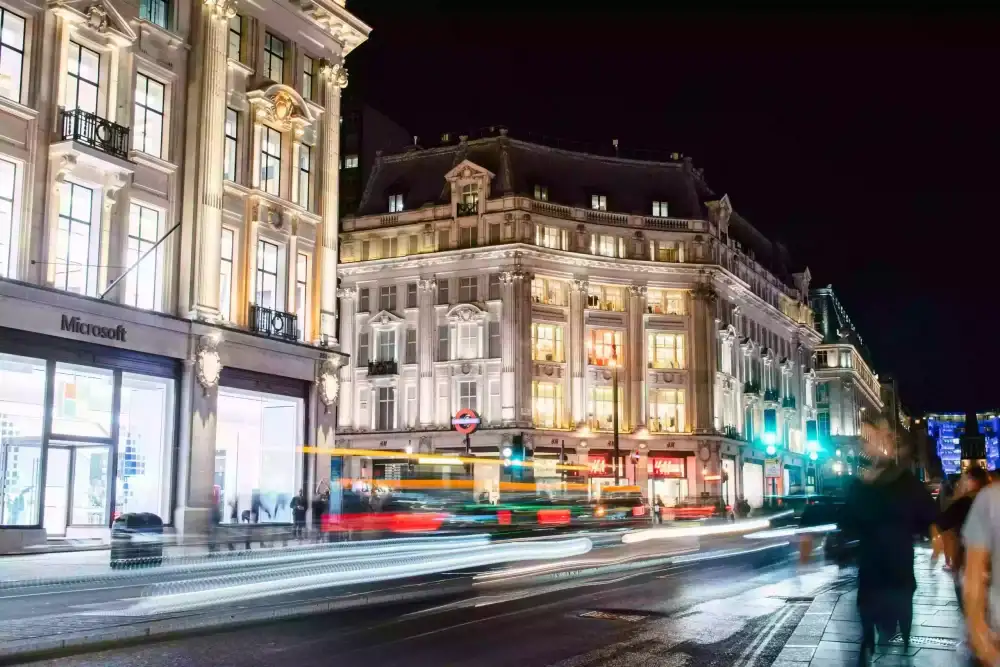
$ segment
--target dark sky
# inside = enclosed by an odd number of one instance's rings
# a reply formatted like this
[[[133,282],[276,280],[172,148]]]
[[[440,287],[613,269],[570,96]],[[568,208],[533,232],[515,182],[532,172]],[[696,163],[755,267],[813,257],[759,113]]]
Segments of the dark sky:
[[[691,156],[717,194],[728,193],[736,208],[764,233],[791,246],[794,268],[810,267],[814,286],[832,284],[870,349],[877,373],[898,377],[904,403],[914,411],[1000,408],[992,373],[1000,346],[996,338],[998,221],[992,199],[1000,177],[997,79],[1000,63],[996,20],[987,16],[832,15],[611,13],[559,12],[503,12],[504,3],[386,2],[382,0],[351,0],[349,8],[374,28],[371,38],[348,58],[352,90],[430,144],[444,131],[459,133],[495,124],[510,126],[512,137],[528,132],[604,145],[617,137],[624,147],[677,151]]]

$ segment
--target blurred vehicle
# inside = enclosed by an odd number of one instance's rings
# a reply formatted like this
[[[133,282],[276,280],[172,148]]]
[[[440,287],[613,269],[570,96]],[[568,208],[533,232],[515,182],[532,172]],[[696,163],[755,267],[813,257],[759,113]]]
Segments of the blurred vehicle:
[[[642,497],[640,486],[607,486],[602,489],[599,499],[591,502],[591,517],[580,517],[584,523],[596,524],[600,526],[624,526],[633,527],[652,523],[652,509],[648,502]]]
[[[449,516],[442,503],[429,497],[418,494],[389,494],[373,500],[351,492],[345,492],[341,499],[341,512],[329,512],[323,515],[321,531],[328,534],[345,533],[374,538],[390,535],[434,532],[441,528]]]
[[[123,567],[154,566],[161,565],[163,558],[163,523],[160,517],[151,513],[126,513],[115,518],[111,532],[110,567],[114,569]]]
[[[843,498],[828,496],[817,496],[812,498],[803,510],[799,522],[801,529],[814,529],[829,528],[823,532],[823,549],[824,557],[829,561],[843,568],[853,563],[857,554],[858,543],[857,539],[841,529],[843,515],[846,505]]]

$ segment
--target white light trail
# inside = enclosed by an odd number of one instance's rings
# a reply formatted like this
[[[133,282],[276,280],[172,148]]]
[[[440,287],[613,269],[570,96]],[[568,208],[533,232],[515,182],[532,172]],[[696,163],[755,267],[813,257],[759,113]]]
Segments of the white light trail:
[[[733,523],[679,527],[650,528],[628,533],[622,537],[622,542],[627,544],[659,539],[671,539],[683,537],[697,537],[744,533],[762,530],[768,528],[773,520],[794,514],[794,513],[790,510],[773,515],[766,519],[745,520]]]

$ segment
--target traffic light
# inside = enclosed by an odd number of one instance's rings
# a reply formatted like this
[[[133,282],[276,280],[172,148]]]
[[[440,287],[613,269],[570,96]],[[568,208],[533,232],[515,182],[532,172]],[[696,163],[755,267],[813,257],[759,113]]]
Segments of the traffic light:
[[[518,434],[512,437],[511,447],[511,456],[509,457],[514,465],[521,465],[525,459],[525,449],[523,435]]]
[[[806,446],[810,460],[814,461],[818,460],[820,448],[818,438],[817,420],[806,420]]]
[[[774,446],[777,441],[777,414],[775,409],[765,409],[763,413],[764,423],[764,431],[762,439],[765,445]]]

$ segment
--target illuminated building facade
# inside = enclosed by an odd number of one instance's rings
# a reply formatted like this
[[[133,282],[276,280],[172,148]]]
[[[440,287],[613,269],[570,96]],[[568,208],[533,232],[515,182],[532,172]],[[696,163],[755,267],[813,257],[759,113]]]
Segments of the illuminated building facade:
[[[960,473],[962,469],[963,452],[961,446],[961,436],[965,433],[966,413],[948,412],[946,413],[930,413],[925,416],[924,421],[928,436],[934,443],[934,448],[941,462],[944,474],[948,475]],[[998,446],[998,434],[1000,434],[1000,413],[992,412],[975,413],[979,428],[979,434],[986,438],[986,461],[988,469],[996,470],[1000,456],[1000,446]]]
[[[808,303],[809,272],[790,274],[788,254],[735,212],[728,197],[714,194],[688,158],[652,162],[572,152],[520,141],[501,131],[476,139],[461,138],[439,147],[381,156],[374,166],[357,215],[343,219],[341,239],[341,345],[353,357],[353,368],[342,368],[338,442],[353,448],[449,452],[464,448],[463,438],[449,428],[452,416],[463,407],[479,412],[484,425],[470,440],[474,454],[494,455],[521,432],[538,460],[561,455],[592,467],[595,485],[611,481],[615,464],[627,480],[669,503],[703,495],[734,501],[740,495],[759,506],[766,491],[793,492],[805,488],[805,425],[815,414],[812,352],[819,340]],[[613,372],[619,379],[618,418],[622,459],[612,461]],[[492,468],[476,466],[476,493],[490,491]],[[765,459],[776,460],[777,476],[765,486]]]

